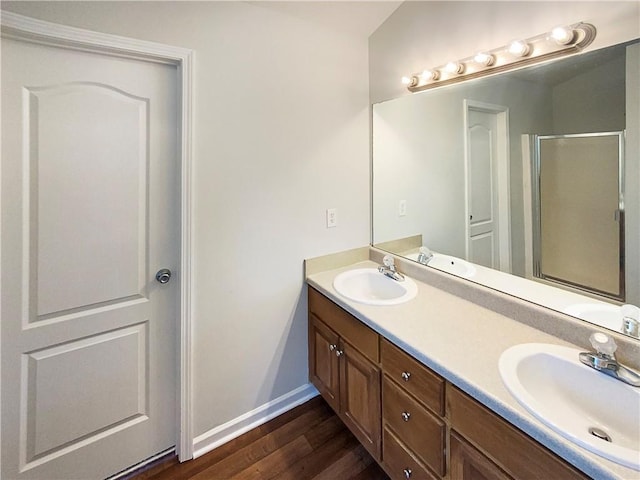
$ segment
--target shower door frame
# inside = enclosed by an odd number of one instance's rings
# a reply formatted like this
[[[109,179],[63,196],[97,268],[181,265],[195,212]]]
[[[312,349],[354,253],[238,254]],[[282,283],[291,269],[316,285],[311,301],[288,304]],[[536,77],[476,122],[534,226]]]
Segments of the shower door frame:
[[[624,302],[626,297],[625,280],[625,221],[624,188],[624,170],[625,161],[624,148],[625,130],[619,131],[549,135],[532,135],[532,160],[531,164],[532,172],[532,202],[533,218],[532,233],[533,277],[574,289],[590,294],[608,298],[615,301]],[[619,252],[618,262],[619,266],[618,293],[613,293],[604,291],[588,286],[544,274],[542,270],[541,261],[542,244],[541,235],[541,204],[540,183],[541,163],[540,154],[541,140],[547,140],[569,138],[578,138],[597,137],[600,136],[618,136],[618,207],[616,211],[616,216],[618,224]]]

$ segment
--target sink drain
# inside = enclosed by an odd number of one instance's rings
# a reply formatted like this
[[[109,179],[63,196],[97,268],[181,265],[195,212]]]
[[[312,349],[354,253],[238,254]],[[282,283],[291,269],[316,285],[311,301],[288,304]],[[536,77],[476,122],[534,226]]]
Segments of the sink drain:
[[[612,442],[612,440],[610,436],[604,431],[598,428],[594,427],[590,427],[588,430],[590,434],[600,439],[608,442]]]

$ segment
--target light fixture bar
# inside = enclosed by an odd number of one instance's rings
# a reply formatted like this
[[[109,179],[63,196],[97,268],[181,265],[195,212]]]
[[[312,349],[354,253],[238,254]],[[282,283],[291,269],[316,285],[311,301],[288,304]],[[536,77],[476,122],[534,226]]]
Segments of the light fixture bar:
[[[491,50],[478,53],[473,56],[423,71],[403,78],[403,82],[411,92],[417,92],[444,85],[517,68],[529,64],[536,63],[556,57],[577,53],[593,42],[596,35],[596,28],[591,24],[582,22],[571,25],[556,27],[550,32],[526,39],[517,39],[505,46]]]

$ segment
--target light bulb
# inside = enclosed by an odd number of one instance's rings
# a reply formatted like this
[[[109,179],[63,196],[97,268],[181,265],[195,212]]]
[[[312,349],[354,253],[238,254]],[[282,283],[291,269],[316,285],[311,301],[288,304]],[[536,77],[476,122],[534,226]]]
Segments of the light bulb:
[[[486,66],[490,66],[494,64],[495,58],[492,54],[489,54],[484,52],[480,52],[475,55],[474,60],[477,63]]]
[[[445,70],[449,73],[454,74],[460,74],[464,72],[464,65],[458,62],[450,62],[445,66]]]
[[[410,77],[404,76],[403,76],[401,80],[402,84],[408,86],[408,87],[412,87],[416,86],[419,82],[417,77],[414,75]]]
[[[523,57],[529,54],[530,50],[530,46],[524,41],[517,40],[512,42],[509,46],[509,52],[514,55],[521,56]]]
[[[551,37],[555,40],[555,42],[561,45],[566,45],[570,43],[574,40],[575,34],[575,30],[560,26],[554,28],[551,33]]]
[[[424,81],[434,81],[438,79],[440,74],[438,70],[424,70],[421,76]]]

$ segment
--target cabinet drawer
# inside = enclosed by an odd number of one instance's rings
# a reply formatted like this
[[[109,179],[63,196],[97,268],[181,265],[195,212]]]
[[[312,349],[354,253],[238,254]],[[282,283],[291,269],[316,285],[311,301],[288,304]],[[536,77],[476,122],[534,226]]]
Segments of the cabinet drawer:
[[[383,464],[387,473],[388,473],[392,480],[436,480],[438,479],[427,470],[410,452],[406,450],[398,439],[389,430],[385,429],[383,439]]]
[[[383,419],[386,426],[390,428],[415,455],[438,474],[442,476],[445,472],[445,444],[446,428],[444,422],[437,418],[423,406],[399,388],[396,384],[385,377],[383,381]]]
[[[465,437],[487,455],[510,475],[517,479],[529,479],[533,478],[567,480],[585,480],[589,478],[574,468],[552,452],[458,389],[449,384],[447,388],[447,406],[451,427]]]
[[[381,352],[383,372],[402,386],[402,387],[413,395],[421,402],[439,415],[444,416],[444,396],[445,384],[443,379],[403,351],[384,338],[381,338]]]
[[[308,293],[309,311],[316,316],[368,358],[375,363],[379,363],[379,343],[378,334],[314,289],[309,286]]]

